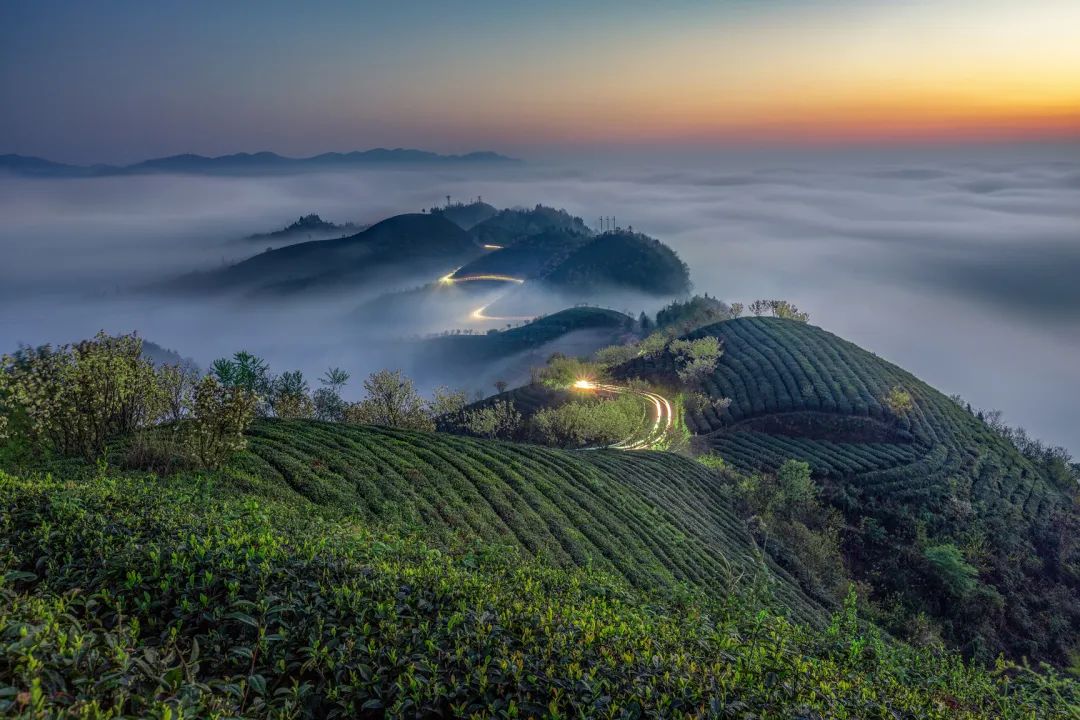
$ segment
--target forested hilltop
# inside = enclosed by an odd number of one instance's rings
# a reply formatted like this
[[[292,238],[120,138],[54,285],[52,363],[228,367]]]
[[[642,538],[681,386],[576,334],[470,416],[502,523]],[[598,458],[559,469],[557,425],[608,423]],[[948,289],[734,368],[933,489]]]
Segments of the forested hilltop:
[[[24,349],[3,359],[0,390],[0,714],[17,717],[687,717],[1076,718],[1080,567],[1077,472],[1066,452],[1040,444],[864,350],[809,324],[807,314],[783,299],[741,304],[698,295],[637,318],[580,308],[501,334],[452,340],[476,362],[594,321],[613,330],[614,343],[583,356],[553,354],[519,388],[497,381],[489,398],[443,387],[425,396],[400,370],[382,370],[356,382],[345,368],[331,368],[314,381],[241,350],[203,370],[145,348],[139,337],[104,335],[69,346]]]

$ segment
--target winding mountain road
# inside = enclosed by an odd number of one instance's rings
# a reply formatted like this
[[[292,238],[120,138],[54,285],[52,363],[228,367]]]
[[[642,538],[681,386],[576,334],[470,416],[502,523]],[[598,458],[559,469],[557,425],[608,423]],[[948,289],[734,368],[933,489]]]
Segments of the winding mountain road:
[[[611,449],[632,450],[644,450],[657,449],[664,444],[668,433],[674,426],[675,418],[671,402],[665,397],[654,392],[634,389],[625,386],[597,383],[586,380],[580,380],[572,386],[578,390],[617,394],[631,394],[640,397],[644,402],[646,410],[646,431],[606,447]]]
[[[525,283],[526,279],[504,274],[477,274],[457,276],[460,267],[439,278],[439,284],[446,285],[453,285],[458,283],[482,281],[493,282],[502,282],[520,285]],[[499,297],[469,312],[469,320],[479,322],[484,321],[511,322],[531,320],[532,316],[492,316],[485,313],[488,307],[497,302]],[[490,246],[494,249],[499,246]]]
[[[639,396],[644,402],[646,415],[646,430],[620,442],[607,446],[611,449],[632,450],[643,450],[656,449],[662,446],[675,421],[674,412],[671,402],[663,396],[653,392],[633,389],[629,387],[597,383],[587,380],[580,380],[572,386],[577,390],[616,394],[631,394]],[[439,284],[448,285],[464,282],[482,281],[511,283],[520,285],[525,283],[525,279],[513,276],[500,274],[479,274],[460,276],[456,273],[462,268],[457,268],[439,279]],[[526,316],[490,316],[485,311],[500,298],[496,298],[470,312],[469,318],[474,321],[521,321],[533,319]]]

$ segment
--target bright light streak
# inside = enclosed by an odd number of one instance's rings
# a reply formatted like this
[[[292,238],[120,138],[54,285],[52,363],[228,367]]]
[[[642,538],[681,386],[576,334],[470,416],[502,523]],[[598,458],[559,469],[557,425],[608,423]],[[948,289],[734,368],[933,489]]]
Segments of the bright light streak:
[[[503,245],[493,244],[483,244],[482,247],[488,250],[499,250],[503,249]]]
[[[593,390],[597,388],[597,386],[594,382],[587,379],[581,379],[576,381],[573,385],[574,389],[589,390]]]
[[[438,283],[445,285],[453,284],[455,281],[454,275],[462,268],[458,267],[453,270],[445,275],[439,278]]]
[[[512,276],[500,274],[477,274],[450,278],[452,282],[485,281],[508,282],[522,284],[526,281],[524,279]]]

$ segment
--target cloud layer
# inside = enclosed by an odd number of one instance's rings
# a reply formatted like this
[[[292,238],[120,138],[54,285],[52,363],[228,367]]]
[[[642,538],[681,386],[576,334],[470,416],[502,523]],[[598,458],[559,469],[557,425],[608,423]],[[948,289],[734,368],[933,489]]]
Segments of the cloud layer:
[[[0,346],[68,340],[105,328],[111,331],[140,330],[145,336],[204,362],[244,345],[266,355],[279,370],[297,366],[315,374],[331,363],[348,367],[358,376],[396,358],[371,347],[349,316],[355,298],[329,304],[218,304],[129,297],[127,287],[188,270],[213,266],[253,251],[236,238],[281,226],[310,211],[337,222],[370,222],[394,213],[419,211],[446,196],[483,198],[499,206],[546,204],[565,208],[594,225],[601,214],[665,240],[689,263],[696,288],[730,301],[784,296],[812,313],[812,321],[902,365],[947,393],[960,393],[979,407],[996,407],[1043,439],[1080,451],[1080,373],[1075,368],[1080,339],[1080,163],[983,158],[979,161],[803,162],[718,163],[710,167],[594,168],[587,172],[551,166],[507,171],[379,172],[275,178],[212,178],[166,177],[52,181],[0,178],[0,243],[5,261],[0,264]]]

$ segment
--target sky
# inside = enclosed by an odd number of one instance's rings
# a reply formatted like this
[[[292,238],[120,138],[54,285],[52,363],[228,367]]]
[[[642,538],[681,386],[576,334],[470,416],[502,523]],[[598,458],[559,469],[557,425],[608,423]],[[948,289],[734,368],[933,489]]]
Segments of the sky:
[[[1075,0],[673,0],[663,3],[622,0],[526,3],[486,0],[474,2],[182,2],[13,0],[0,6],[0,150],[71,162],[128,162],[180,152],[211,154],[265,150],[297,155],[385,146],[421,147],[448,153],[487,148],[532,159],[574,152],[581,148],[635,149],[838,145],[1058,140],[1080,137],[1080,3]]]

